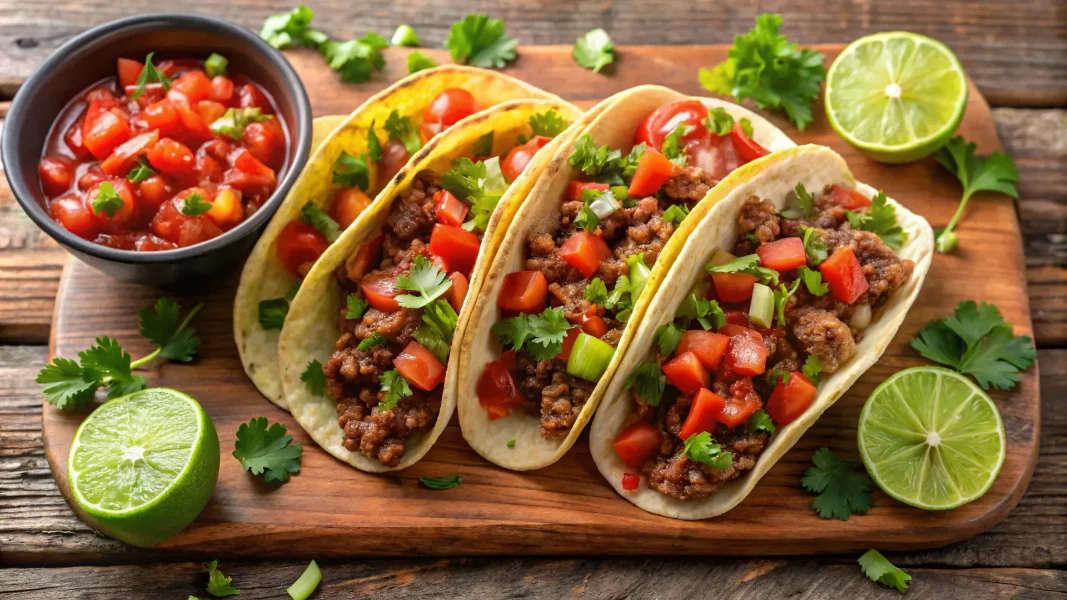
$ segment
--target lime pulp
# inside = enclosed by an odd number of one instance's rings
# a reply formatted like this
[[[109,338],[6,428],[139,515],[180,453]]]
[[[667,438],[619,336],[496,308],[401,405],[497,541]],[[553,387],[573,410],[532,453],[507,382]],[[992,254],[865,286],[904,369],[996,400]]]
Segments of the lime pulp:
[[[78,505],[116,538],[136,546],[153,546],[179,532],[195,519],[210,499],[218,478],[220,453],[217,433],[209,417],[192,397],[171,389],[153,387],[104,403],[91,413],[80,426],[73,440],[68,461],[68,476],[72,494]]]
[[[895,373],[875,389],[861,412],[858,430],[858,446],[865,465],[873,480],[890,496],[909,505],[929,510],[944,510],[954,508],[978,499],[987,492],[997,477],[1006,457],[1006,435],[999,411],[986,393],[967,377],[954,371],[938,367],[915,367]]]
[[[847,141],[876,160],[891,163],[911,162],[934,152],[949,140],[961,121],[966,108],[968,92],[966,76],[958,60],[951,50],[936,40],[908,32],[890,32],[864,36],[846,47],[832,64],[826,79],[825,108],[832,128]]]

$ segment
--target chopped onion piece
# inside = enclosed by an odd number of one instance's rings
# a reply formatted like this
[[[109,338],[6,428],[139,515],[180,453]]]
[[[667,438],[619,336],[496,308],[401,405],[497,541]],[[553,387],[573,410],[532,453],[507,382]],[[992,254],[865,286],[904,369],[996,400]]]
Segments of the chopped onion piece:
[[[613,194],[609,192],[604,192],[590,202],[589,207],[597,216],[598,218],[602,220],[610,216],[620,207],[620,203],[615,198]]]
[[[864,329],[869,325],[872,317],[872,311],[869,304],[861,304],[856,307],[849,321],[849,326],[854,329]]]

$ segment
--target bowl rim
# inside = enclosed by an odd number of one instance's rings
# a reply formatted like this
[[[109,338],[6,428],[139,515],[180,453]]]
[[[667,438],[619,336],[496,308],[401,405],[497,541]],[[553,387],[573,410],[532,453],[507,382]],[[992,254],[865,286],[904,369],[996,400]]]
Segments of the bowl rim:
[[[206,15],[186,13],[151,13],[116,19],[91,28],[69,40],[53,52],[22,84],[12,101],[5,119],[0,146],[0,156],[9,186],[16,200],[32,221],[52,238],[75,251],[108,261],[129,264],[176,263],[204,256],[255,233],[274,215],[303,168],[309,156],[312,137],[312,111],[306,90],[295,70],[283,55],[250,30],[220,18]],[[32,99],[39,95],[56,68],[73,57],[80,57],[88,43],[130,28],[139,28],[155,24],[157,29],[197,28],[239,39],[253,53],[272,63],[282,74],[280,86],[293,96],[296,121],[290,128],[290,139],[296,149],[285,176],[279,181],[273,193],[254,214],[220,236],[188,247],[149,252],[111,248],[77,236],[52,219],[38,201],[28,182],[21,177],[23,170],[18,148],[22,123],[32,116]]]

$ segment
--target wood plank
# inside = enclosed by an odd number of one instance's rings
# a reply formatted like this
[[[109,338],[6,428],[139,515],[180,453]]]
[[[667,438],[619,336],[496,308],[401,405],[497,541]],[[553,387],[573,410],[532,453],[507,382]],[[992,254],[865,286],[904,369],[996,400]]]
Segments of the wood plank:
[[[977,4],[966,0],[911,0],[902,3],[802,0],[791,2],[738,3],[689,1],[672,3],[670,10],[642,0],[612,0],[563,6],[559,2],[514,3],[503,0],[480,1],[477,6],[421,0],[379,3],[374,9],[344,0],[317,0],[308,2],[318,16],[315,24],[337,37],[358,36],[373,30],[388,37],[397,25],[407,22],[416,28],[425,46],[439,48],[451,24],[473,9],[503,19],[524,53],[533,44],[572,44],[576,38],[595,27],[605,27],[618,45],[721,44],[752,28],[756,14],[778,11],[784,18],[783,32],[792,40],[805,45],[821,42],[846,43],[872,32],[905,29],[935,37],[953,48],[978,86],[994,105],[1067,106],[1067,36],[1063,36],[1064,4],[1055,0],[1038,0],[1020,3],[1013,0],[987,0]],[[91,26],[130,14],[158,10],[151,6],[132,7],[119,3],[53,0],[19,5],[0,24],[0,65],[4,65],[0,91],[10,91],[63,42]],[[258,31],[265,17],[292,9],[291,0],[258,0],[236,3],[219,0],[199,0],[196,11],[219,16]],[[620,75],[634,49],[620,47]],[[695,81],[695,69],[686,76]]]
[[[579,443],[558,465],[519,475],[489,466],[468,447],[453,423],[423,461],[400,473],[376,477],[341,466],[313,444],[307,444],[298,481],[267,494],[232,461],[224,460],[216,495],[194,526],[164,544],[177,552],[209,551],[227,555],[286,556],[348,556],[358,554],[510,554],[639,553],[792,554],[858,551],[874,543],[887,550],[934,547],[974,536],[1004,519],[1022,496],[1036,461],[1039,406],[1036,369],[1023,374],[1023,383],[1011,393],[996,393],[1011,439],[1007,461],[993,490],[979,501],[947,513],[926,513],[879,498],[880,508],[864,520],[821,522],[810,512],[811,496],[795,487],[814,450],[825,444],[854,459],[855,422],[866,395],[891,372],[923,362],[906,343],[926,321],[944,316],[963,298],[993,301],[1022,334],[1031,332],[1020,234],[1011,199],[986,195],[977,199],[959,229],[962,249],[955,255],[937,257],[917,304],[886,354],[765,477],[746,502],[723,518],[694,523],[666,520],[643,512],[617,497],[596,471],[585,443]],[[204,341],[203,357],[196,366],[164,365],[148,374],[150,384],[177,387],[199,399],[216,423],[226,456],[238,425],[261,413],[298,431],[288,415],[265,403],[239,371],[230,323],[233,277],[196,300],[208,303],[196,325]],[[158,295],[157,290],[116,284],[73,261],[61,281],[51,346],[59,356],[72,356],[103,331],[127,340],[136,335],[131,315]],[[835,136],[819,113],[811,127],[795,136],[796,141],[830,145],[846,156],[858,179],[882,189],[928,219],[935,227],[947,223],[959,199],[959,186],[931,160],[888,168],[862,156]],[[564,89],[586,103],[610,91],[587,86],[588,75],[562,59],[558,48],[539,48],[534,60],[521,61],[516,74],[533,83]],[[338,112],[356,104],[361,91],[342,86],[313,53],[297,52],[291,57],[321,111]],[[80,417],[44,407],[45,450],[64,491],[66,453]],[[667,48],[641,56],[631,68],[641,74],[657,69],[662,78],[695,93],[695,85],[683,81],[691,65],[680,48]],[[999,147],[989,108],[974,89],[960,130],[987,152]],[[461,487],[441,494],[418,487],[417,477],[458,472],[467,480]],[[385,535],[395,542],[383,548],[378,537]],[[626,545],[625,540],[641,537],[641,546]],[[566,515],[544,507],[567,506]],[[980,253],[984,243],[998,252]],[[615,82],[625,88],[638,81]],[[707,48],[722,55],[723,47]],[[141,354],[136,343],[129,352]]]

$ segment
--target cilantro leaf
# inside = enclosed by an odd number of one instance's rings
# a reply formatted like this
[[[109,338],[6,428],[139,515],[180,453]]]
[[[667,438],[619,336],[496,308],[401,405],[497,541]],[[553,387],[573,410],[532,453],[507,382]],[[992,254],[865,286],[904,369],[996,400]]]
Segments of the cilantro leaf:
[[[821,274],[819,271],[811,269],[806,266],[800,266],[797,270],[798,280],[803,282],[808,292],[817,297],[825,295],[829,290],[828,284],[823,282]]]
[[[798,183],[794,189],[794,195],[797,202],[797,206],[785,209],[780,213],[782,217],[789,219],[809,218],[813,215],[814,209],[814,200],[813,198],[802,183]]]
[[[207,566],[209,570],[209,579],[206,588],[207,592],[213,596],[218,597],[230,596],[239,594],[239,590],[230,586],[232,578],[226,576],[217,568],[218,560],[212,560]]]
[[[747,118],[742,117],[739,122],[741,128],[746,137],[752,138],[754,134],[754,130],[750,120]]]
[[[326,39],[319,47],[327,62],[330,69],[339,72],[342,82],[359,83],[368,81],[373,71],[383,69],[385,60],[380,51],[388,46],[388,42],[378,34],[371,32],[360,38],[341,43]]]
[[[264,483],[288,482],[290,473],[300,472],[300,458],[303,451],[303,445],[298,443],[290,446],[293,436],[286,434],[286,426],[276,422],[267,429],[268,420],[264,417],[257,417],[241,425],[237,432],[234,450],[232,454],[241,464],[245,471],[249,471],[254,475],[264,474]]]
[[[303,223],[312,227],[322,233],[328,242],[333,243],[341,234],[340,225],[335,221],[312,200],[308,200],[301,208],[299,215],[299,220]]]
[[[242,140],[246,128],[251,123],[268,121],[274,119],[273,115],[263,114],[261,109],[257,107],[247,107],[243,108],[228,108],[224,114],[209,125],[209,129],[214,133],[226,136],[238,141]]]
[[[761,283],[772,286],[778,286],[778,272],[772,269],[759,266],[759,257],[756,253],[736,258],[726,263],[715,266],[709,264],[704,268],[709,274],[720,273],[743,273],[755,276],[759,278]]]
[[[462,478],[457,474],[446,477],[420,477],[419,480],[423,485],[430,489],[437,490],[442,490],[454,488],[458,486],[462,483]]]
[[[679,343],[683,332],[673,321],[658,326],[654,333],[654,341],[658,346],[660,354],[666,357],[671,356]]]
[[[691,292],[683,301],[676,314],[676,318],[681,324],[682,328],[688,329],[692,321],[696,320],[705,330],[718,329],[726,324],[725,314],[716,300],[709,300]]]
[[[127,380],[132,377],[131,356],[123,350],[116,340],[107,336],[96,337],[96,344],[79,353],[80,363],[83,369],[92,371],[100,376]]]
[[[414,154],[423,147],[417,128],[413,124],[410,118],[406,116],[401,117],[397,110],[392,110],[383,126],[388,134],[389,140],[398,141],[402,143],[409,154]]]
[[[633,147],[630,152],[626,157],[617,159],[617,167],[620,172],[621,179],[628,180],[632,178],[636,171],[638,163],[645,152],[647,148],[645,141]]]
[[[584,296],[588,301],[599,306],[605,306],[607,301],[607,290],[606,285],[600,277],[595,277],[585,289]]]
[[[482,193],[482,183],[488,176],[486,165],[483,161],[475,162],[465,157],[452,162],[451,169],[443,174],[441,178],[441,187],[463,200]]]
[[[757,17],[755,27],[747,34],[735,36],[733,45],[727,53],[728,59],[711,69],[700,68],[699,81],[704,88],[714,93],[732,96],[738,100],[752,98],[761,109],[783,109],[799,130],[803,130],[813,119],[812,106],[818,95],[820,86],[826,75],[822,53],[809,49],[801,49],[777,32],[783,20],[776,14],[764,14]]]
[[[768,383],[773,386],[788,384],[790,380],[791,376],[790,372],[777,369],[773,369],[768,372],[767,379]]]
[[[369,168],[366,155],[357,157],[342,151],[332,166],[332,182],[348,187],[357,187],[365,192],[369,186]],[[377,144],[378,161],[381,157],[380,141],[378,142],[372,125],[368,138],[368,145],[372,151],[373,157],[374,144]],[[374,143],[369,142],[373,139]]]
[[[577,40],[572,52],[572,56],[578,65],[599,74],[601,69],[614,61],[615,48],[611,39],[607,32],[601,27],[588,32]]]
[[[961,338],[967,346],[971,346],[983,338],[995,328],[1005,322],[998,308],[994,305],[982,302],[981,306],[973,301],[963,301],[956,308],[953,315],[942,320],[944,324]]]
[[[75,360],[57,357],[44,367],[35,378],[35,382],[43,386],[46,400],[60,410],[84,408],[94,399],[96,390],[100,385],[98,375],[94,372],[84,370]]]
[[[682,138],[694,130],[694,126],[683,123],[676,126],[665,138],[662,147],[662,154],[680,167],[686,165],[686,154],[682,145]]]
[[[821,234],[817,228],[801,226],[802,240],[806,257],[810,261],[816,266],[822,263],[828,257],[828,249],[821,240]]]
[[[483,68],[503,68],[507,62],[513,61],[517,56],[515,50],[519,41],[507,36],[505,23],[500,19],[494,19],[484,15],[472,13],[452,25],[450,32],[443,45],[449,51],[453,61]]]
[[[467,158],[453,160],[451,169],[441,176],[441,187],[453,194],[459,199],[465,200],[471,204],[469,219],[462,227],[466,230],[471,231],[476,229],[484,231],[488,225],[490,219],[508,185],[500,169],[500,157],[492,157],[486,160],[475,162]]]
[[[418,292],[421,296],[415,296],[408,294],[399,295],[395,298],[399,305],[406,308],[421,308],[431,303],[451,288],[452,282],[442,270],[421,255],[417,255],[408,274],[398,276],[396,282],[396,288],[403,290]]]
[[[443,299],[438,299],[424,308],[422,316],[422,326],[412,335],[416,340],[430,351],[442,364],[446,364],[449,356],[454,333],[458,320],[458,316],[449,302]]]
[[[895,566],[877,550],[871,548],[861,556],[857,561],[863,573],[870,579],[903,593],[908,590],[908,583],[912,580],[911,576]]]
[[[99,184],[97,193],[91,203],[93,212],[97,214],[106,214],[108,218],[114,217],[115,215],[124,205],[123,199],[119,196],[111,182],[104,181]]]
[[[517,316],[500,320],[492,325],[491,332],[501,345],[514,351],[521,350],[526,340],[531,334],[528,320],[526,314],[521,314]]]
[[[380,161],[382,158],[382,151],[381,142],[375,130],[375,126],[376,122],[372,120],[371,124],[369,127],[367,141],[368,151],[366,157],[373,161]],[[335,163],[334,167],[336,172],[337,163]]]
[[[554,138],[567,129],[571,123],[558,115],[555,109],[549,109],[542,113],[535,114],[529,118],[529,122],[533,135]]]
[[[946,253],[952,251],[958,243],[958,237],[953,230],[962,216],[968,202],[972,195],[980,191],[1000,192],[1013,198],[1018,198],[1018,193],[1014,185],[1018,180],[1018,172],[1013,159],[1000,151],[984,157],[975,155],[976,143],[967,143],[963,136],[955,136],[945,146],[940,149],[936,156],[938,163],[955,175],[964,188],[959,207],[944,230],[937,235],[936,246],[938,252]]]
[[[888,203],[886,196],[881,190],[874,197],[867,213],[859,213],[846,210],[846,216],[851,226],[855,229],[867,231],[877,234],[886,244],[895,250],[900,250],[907,236],[897,223],[894,205]]]
[[[746,423],[746,431],[753,432],[764,431],[773,436],[776,430],[775,426],[772,420],[764,410],[760,409],[755,412]]]
[[[839,460],[828,448],[822,448],[813,455],[814,467],[809,468],[802,480],[802,485],[807,491],[820,494],[813,503],[812,507],[823,519],[836,518],[846,522],[852,513],[864,514],[874,503],[871,493],[871,479],[854,464]]]
[[[613,168],[622,156],[620,150],[612,150],[606,145],[597,147],[590,134],[584,134],[574,142],[574,150],[568,160],[570,166],[579,169],[584,173],[591,176],[599,175],[605,171]]]
[[[407,63],[407,73],[412,74],[424,70],[433,68],[438,66],[438,63],[420,51],[413,51],[408,54],[406,59]]]
[[[733,117],[722,106],[709,109],[708,115],[703,122],[704,127],[710,132],[720,136],[725,136],[729,133],[734,123]]]
[[[203,305],[199,304],[192,309],[183,321],[179,321],[180,306],[169,298],[161,297],[153,308],[145,308],[138,311],[141,335],[160,348],[159,354],[168,359],[189,363],[198,352],[200,341],[195,335],[195,330],[187,325]]]
[[[379,332],[375,331],[368,337],[360,341],[357,347],[358,350],[363,351],[367,351],[377,346],[388,346],[391,342],[391,340]]]
[[[367,301],[352,294],[350,294],[346,299],[347,310],[346,317],[347,320],[354,320],[361,319],[369,305]]]
[[[809,379],[814,385],[818,386],[821,378],[822,370],[821,360],[816,355],[808,355],[801,369],[803,375]]]
[[[647,362],[638,366],[625,380],[625,388],[634,392],[643,402],[651,406],[658,406],[666,385],[666,378],[657,364],[652,362]]]
[[[140,183],[155,175],[155,171],[151,167],[144,155],[138,156],[138,165],[131,170],[126,176],[127,180],[133,183]]]
[[[308,391],[315,395],[321,396],[325,395],[326,379],[323,369],[323,365],[316,359],[310,361],[300,376],[301,381],[303,381]]]
[[[600,222],[600,218],[591,208],[587,202],[579,210],[573,222],[574,228],[586,230],[593,234],[599,226]]]
[[[564,318],[562,308],[547,308],[539,315],[528,315],[530,336],[525,349],[538,361],[552,358],[562,352],[562,343],[570,326],[569,322]]]
[[[677,226],[682,223],[689,214],[690,210],[685,204],[673,204],[664,211],[662,218],[663,220],[671,223]]]
[[[400,374],[395,368],[382,374],[379,379],[381,392],[385,392],[384,400],[380,401],[378,406],[379,410],[390,410],[395,409],[398,403],[401,398],[411,396],[412,392],[408,381],[400,375]]]
[[[723,452],[719,444],[715,443],[709,432],[704,431],[686,438],[684,442],[684,454],[692,460],[719,470],[725,469],[731,466],[733,457],[731,452]]]
[[[798,278],[789,289],[786,288],[785,284],[779,284],[778,288],[772,291],[774,306],[777,317],[777,322],[780,327],[786,327],[785,307],[789,297],[793,295],[799,287],[801,282]]]
[[[323,32],[309,28],[314,15],[313,11],[303,4],[286,13],[270,16],[265,20],[260,32],[260,37],[273,47],[280,50],[295,46],[300,47],[317,47],[328,40],[328,36]]]
[[[264,330],[282,329],[284,321],[289,309],[289,302],[284,298],[275,298],[258,302],[258,319],[261,326]]]
[[[204,200],[203,196],[199,192],[194,192],[184,198],[181,209],[182,214],[189,216],[199,216],[205,214],[212,209],[213,204]]]
[[[137,100],[146,90],[148,84],[157,83],[161,84],[165,90],[169,91],[171,86],[169,78],[155,67],[152,61],[155,52],[146,55],[145,63],[143,68],[136,81],[136,88],[130,98],[132,100]]]
[[[474,157],[488,157],[492,154],[494,131],[490,131],[477,139],[473,145],[471,152]]]

